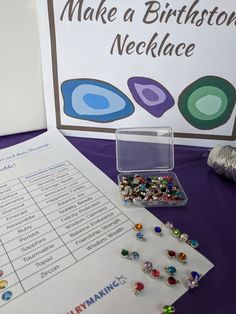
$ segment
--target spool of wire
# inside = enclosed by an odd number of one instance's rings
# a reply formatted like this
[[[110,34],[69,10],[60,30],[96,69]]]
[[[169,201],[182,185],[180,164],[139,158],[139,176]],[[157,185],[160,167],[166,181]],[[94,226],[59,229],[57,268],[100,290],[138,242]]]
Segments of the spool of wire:
[[[236,182],[236,148],[231,146],[225,146],[217,145],[211,150],[209,155],[208,157],[207,164],[214,169],[216,173],[224,176]]]

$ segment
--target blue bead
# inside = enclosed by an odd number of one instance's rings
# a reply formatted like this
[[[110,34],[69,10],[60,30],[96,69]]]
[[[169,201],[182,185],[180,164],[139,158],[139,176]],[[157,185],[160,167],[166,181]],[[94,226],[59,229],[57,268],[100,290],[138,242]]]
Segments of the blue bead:
[[[146,191],[146,186],[147,185],[143,184],[141,185],[140,186],[140,190],[142,191]]]
[[[136,233],[136,235],[137,239],[142,240],[144,239],[144,236],[142,232],[140,232]]]
[[[170,266],[167,268],[167,272],[172,275],[174,275],[176,272],[176,268],[174,266]]]
[[[7,291],[3,293],[2,296],[2,300],[4,301],[8,301],[12,298],[13,294],[11,291]]]
[[[138,260],[140,256],[138,252],[134,251],[135,252],[130,253],[129,258],[131,260]]]
[[[163,230],[159,227],[157,225],[154,229],[155,233],[160,234],[162,231]]]
[[[202,275],[195,271],[193,271],[192,270],[191,275],[195,281],[199,281],[202,276]]]
[[[191,246],[191,247],[196,248],[200,245],[199,244],[197,240],[190,240],[190,242],[189,242]]]

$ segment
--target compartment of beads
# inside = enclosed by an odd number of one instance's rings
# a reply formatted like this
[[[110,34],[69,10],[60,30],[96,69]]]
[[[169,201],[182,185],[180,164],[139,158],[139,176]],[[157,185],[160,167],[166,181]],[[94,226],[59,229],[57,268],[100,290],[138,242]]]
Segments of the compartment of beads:
[[[118,178],[119,190],[122,202],[128,206],[148,207],[163,206],[182,206],[186,204],[188,199],[175,173],[171,171],[174,167],[173,133],[171,127],[153,128],[127,128],[117,129],[116,134],[116,155],[117,169],[119,172]]]
[[[187,197],[175,173],[173,172],[169,172],[167,173],[147,173],[131,174],[133,173],[125,174],[119,174],[118,178],[120,194],[122,202],[127,206],[147,207],[164,206],[184,206],[187,202]]]

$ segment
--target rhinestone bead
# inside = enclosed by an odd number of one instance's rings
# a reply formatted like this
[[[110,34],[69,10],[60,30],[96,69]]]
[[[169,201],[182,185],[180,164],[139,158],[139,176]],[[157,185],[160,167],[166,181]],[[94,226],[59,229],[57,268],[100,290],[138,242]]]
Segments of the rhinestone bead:
[[[143,268],[144,272],[148,272],[152,270],[153,265],[150,261],[146,261],[145,263],[144,261],[144,265]]]
[[[160,314],[170,314],[175,313],[175,309],[174,306],[166,305],[162,308],[162,313]]]
[[[8,284],[8,281],[6,280],[0,280],[0,291],[6,288]]]
[[[188,243],[191,247],[196,248],[200,245],[199,244],[197,240],[189,240]]]
[[[168,229],[172,230],[174,227],[173,223],[171,222],[166,222],[166,224],[165,224]]]
[[[129,251],[125,249],[122,249],[121,252],[121,256],[127,258],[128,258],[129,254]]]
[[[195,282],[197,282],[201,279],[202,275],[195,271],[193,271],[192,270],[191,275]]]
[[[150,273],[151,276],[155,279],[161,278],[160,277],[160,271],[156,269],[152,269]]]
[[[187,280],[186,280],[185,284],[188,289],[192,290],[198,286],[198,282],[197,284],[194,280],[189,279]]]
[[[175,275],[177,271],[175,267],[173,266],[169,266],[165,268],[166,272],[172,276],[174,276]]]
[[[179,238],[181,234],[180,230],[178,229],[174,229],[176,228],[172,229],[172,235],[177,238]]]
[[[138,231],[142,231],[143,227],[144,226],[140,223],[135,224],[135,227],[134,228]]]
[[[136,232],[136,238],[139,240],[144,240],[144,234],[142,232],[138,232],[137,234]]]
[[[135,252],[131,252],[129,256],[129,259],[132,260],[138,260],[140,256],[138,252],[134,251]]]
[[[158,235],[162,235],[162,229],[160,227],[157,226],[154,228],[154,232]]]
[[[7,291],[3,293],[2,296],[2,300],[4,301],[8,301],[12,298],[13,294],[11,291]]]
[[[176,252],[172,250],[167,250],[166,253],[167,257],[172,258],[170,259],[175,259],[176,257]]]
[[[178,280],[177,280],[173,277],[172,276],[167,279],[167,284],[170,286],[175,286],[178,282]]]
[[[134,286],[134,294],[136,295],[143,291],[144,289],[144,284],[141,282],[136,282]]]
[[[188,234],[184,233],[180,235],[180,241],[183,242],[187,242],[189,237]]]
[[[184,253],[179,253],[178,255],[178,259],[181,263],[185,264],[183,263],[187,263],[187,255]]]

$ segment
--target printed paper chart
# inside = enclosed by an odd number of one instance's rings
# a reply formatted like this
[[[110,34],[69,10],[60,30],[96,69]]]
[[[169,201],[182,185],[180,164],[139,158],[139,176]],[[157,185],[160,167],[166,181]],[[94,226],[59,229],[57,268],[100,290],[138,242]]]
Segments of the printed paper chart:
[[[8,304],[8,300],[15,298],[76,263],[98,249],[124,234],[132,228],[133,222],[111,202],[108,198],[68,161],[47,168],[10,181],[0,186],[0,268],[4,280],[1,281],[3,291],[1,296],[0,305]]]

